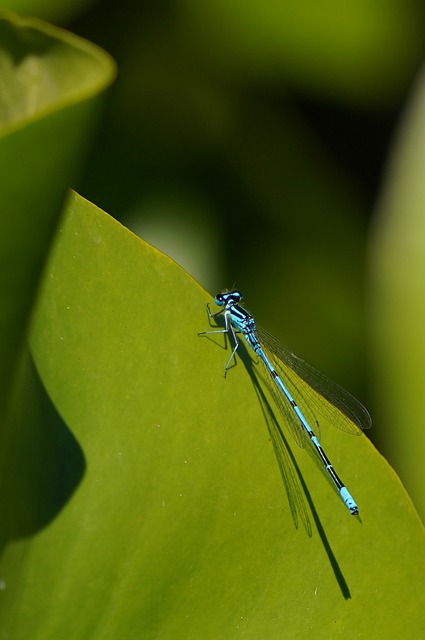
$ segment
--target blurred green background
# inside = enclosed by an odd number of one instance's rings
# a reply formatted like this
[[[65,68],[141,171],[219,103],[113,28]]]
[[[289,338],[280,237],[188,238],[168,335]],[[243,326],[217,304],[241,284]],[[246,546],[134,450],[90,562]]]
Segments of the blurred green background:
[[[212,293],[235,284],[244,292],[247,306],[260,322],[297,352],[348,388],[370,408],[375,423],[371,438],[400,474],[419,508],[424,493],[417,478],[408,476],[412,452],[407,449],[400,458],[400,438],[411,442],[420,456],[425,442],[405,432],[403,403],[395,421],[391,405],[398,380],[408,374],[394,368],[388,355],[385,384],[381,385],[380,359],[397,341],[393,335],[376,347],[383,325],[391,327],[394,299],[378,309],[381,276],[375,255],[385,227],[385,206],[377,223],[374,212],[396,129],[422,63],[425,45],[425,5],[418,0],[377,0],[340,2],[223,0],[71,1],[64,2],[0,2],[0,8],[11,8],[55,22],[105,48],[118,62],[119,77],[81,184],[75,185],[79,192],[179,262]],[[411,350],[421,343],[421,330],[412,337]],[[422,392],[420,370],[410,371]]]

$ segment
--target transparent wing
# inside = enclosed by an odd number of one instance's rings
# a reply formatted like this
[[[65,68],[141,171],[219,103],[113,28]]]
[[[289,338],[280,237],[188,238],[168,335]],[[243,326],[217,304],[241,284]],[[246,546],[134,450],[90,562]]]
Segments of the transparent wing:
[[[308,363],[295,355],[275,338],[263,329],[258,327],[258,338],[265,352],[300,408],[313,430],[318,431],[319,423],[316,417],[317,413],[342,431],[353,435],[360,435],[363,430],[371,427],[371,418],[366,408],[347,391]],[[294,420],[288,420],[288,426],[296,442],[302,447],[304,443],[303,431],[298,425],[294,426]],[[289,414],[289,408],[282,409],[283,399],[276,397],[276,391],[272,390],[279,407],[286,418]]]

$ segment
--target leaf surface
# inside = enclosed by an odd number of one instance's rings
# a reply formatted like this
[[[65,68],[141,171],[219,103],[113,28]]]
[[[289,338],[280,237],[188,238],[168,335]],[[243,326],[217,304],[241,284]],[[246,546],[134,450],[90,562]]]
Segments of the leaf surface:
[[[421,524],[397,477],[365,437],[353,438],[324,424],[321,435],[326,450],[360,505],[362,521],[351,517],[312,457],[288,441],[301,475],[312,533],[310,538],[303,526],[295,527],[267,426],[272,419],[263,388],[255,362],[243,354],[224,380],[223,370],[227,357],[221,336],[210,339],[196,335],[208,326],[205,306],[210,297],[177,265],[92,205],[73,193],[47,269],[31,331],[33,358],[57,416],[50,441],[61,442],[61,433],[67,432],[66,479],[74,478],[74,486],[49,522],[33,538],[11,542],[3,562],[4,585],[3,634],[13,631],[14,638],[148,638],[186,639],[249,638],[419,638],[424,630],[424,536]],[[34,418],[33,430],[41,428]],[[286,464],[293,465],[288,451]]]

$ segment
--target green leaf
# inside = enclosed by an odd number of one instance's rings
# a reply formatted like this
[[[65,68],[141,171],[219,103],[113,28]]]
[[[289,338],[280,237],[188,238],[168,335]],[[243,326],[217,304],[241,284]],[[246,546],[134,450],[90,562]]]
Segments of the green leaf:
[[[77,178],[100,104],[99,96],[114,76],[114,66],[110,58],[96,47],[63,31],[37,21],[8,14],[0,16],[0,352],[0,509],[1,513],[0,544],[2,548],[8,539],[31,535],[52,518],[75,485],[74,467],[79,478],[80,469],[75,463],[66,478],[58,465],[58,451],[73,463],[74,440],[68,431],[59,441],[50,438],[50,416],[54,422],[57,417],[31,369],[26,346],[26,331],[44,263],[69,185]],[[60,473],[60,484],[51,482],[55,470]],[[52,451],[48,468],[46,450]],[[44,431],[33,430],[34,422]],[[77,447],[77,462],[82,462]]]
[[[423,478],[423,467],[425,456],[425,437],[423,425],[423,365],[425,358],[424,330],[425,322],[425,300],[424,291],[425,269],[425,184],[423,178],[425,170],[425,148],[423,142],[425,131],[425,75],[423,69],[403,118],[389,164],[379,207],[375,220],[370,266],[372,288],[370,299],[372,327],[376,398],[382,432],[380,439],[380,448],[392,463],[402,478],[421,516],[425,520],[425,494]]]
[[[208,328],[205,306],[210,297],[177,265],[76,194],[72,194],[46,272],[31,330],[31,346],[38,373],[49,395],[51,406],[30,366],[25,377],[38,401],[32,420],[27,421],[27,438],[40,442],[27,468],[16,460],[11,472],[21,477],[37,468],[46,468],[42,482],[50,510],[42,506],[32,517],[32,528],[39,532],[29,539],[17,539],[22,523],[11,521],[9,545],[3,559],[1,633],[17,640],[69,637],[81,639],[132,638],[196,639],[267,638],[420,638],[424,632],[424,531],[411,503],[394,473],[365,437],[355,438],[323,425],[322,438],[326,450],[359,503],[362,519],[352,518],[309,453],[288,442],[304,484],[312,536],[301,526],[296,530],[269,433],[276,433],[260,380],[255,381],[256,363],[245,353],[224,379],[223,370],[228,355],[222,337],[198,337],[198,332]],[[39,473],[27,485],[26,505],[40,500]],[[299,478],[283,441],[285,470]],[[53,489],[62,476],[66,487],[59,500]],[[48,416],[43,423],[43,406]]]
[[[86,152],[94,122],[100,105],[99,96],[114,77],[114,66],[109,56],[94,46],[66,32],[36,20],[7,15],[0,17],[0,309],[0,330],[2,337],[0,349],[0,416],[4,414],[13,371],[18,358],[41,271],[68,187],[75,181]]]

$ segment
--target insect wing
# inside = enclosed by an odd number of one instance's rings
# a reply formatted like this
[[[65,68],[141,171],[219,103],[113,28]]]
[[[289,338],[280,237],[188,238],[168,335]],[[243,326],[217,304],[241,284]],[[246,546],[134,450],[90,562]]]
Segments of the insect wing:
[[[259,328],[258,337],[265,350],[272,361],[278,373],[304,414],[307,420],[318,414],[343,431],[352,435],[360,435],[363,430],[371,427],[371,418],[365,407],[346,390],[319,371],[314,367],[294,354],[276,339],[263,329]],[[312,428],[317,430],[318,422],[311,424]]]

